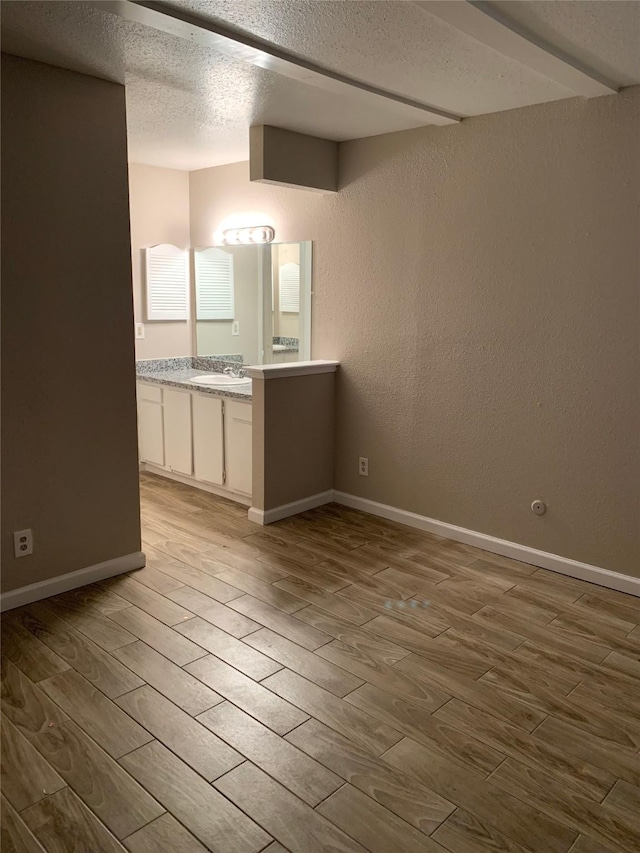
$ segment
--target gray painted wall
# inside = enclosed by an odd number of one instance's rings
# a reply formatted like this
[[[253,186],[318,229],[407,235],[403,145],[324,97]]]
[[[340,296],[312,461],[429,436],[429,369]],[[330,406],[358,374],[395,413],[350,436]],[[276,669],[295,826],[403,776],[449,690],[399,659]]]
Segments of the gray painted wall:
[[[200,245],[215,226],[231,213],[259,210],[273,219],[279,241],[314,240],[313,357],[340,360],[337,384],[335,489],[615,571],[640,576],[640,467],[639,463],[640,305],[638,235],[640,231],[640,86],[618,95],[587,100],[576,98],[465,120],[460,126],[421,129],[340,144],[341,191],[334,196],[250,183],[247,162],[190,173],[191,244]],[[548,502],[547,515],[535,517],[528,508],[535,497]],[[358,456],[369,457],[369,478],[357,476]]]
[[[124,87],[97,79],[6,55],[2,56],[2,475],[2,590],[7,591],[132,553],[140,550],[133,325]],[[11,531],[24,528],[34,529],[35,554],[15,560]]]

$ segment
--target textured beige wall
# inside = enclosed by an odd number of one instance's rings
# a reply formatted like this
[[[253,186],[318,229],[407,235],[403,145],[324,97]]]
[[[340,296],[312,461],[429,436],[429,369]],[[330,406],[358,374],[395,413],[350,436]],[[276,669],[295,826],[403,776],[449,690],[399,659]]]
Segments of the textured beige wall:
[[[328,140],[272,126],[260,125],[250,128],[250,176],[253,181],[307,188],[313,191],[336,191],[338,179],[338,143]]]
[[[624,573],[640,576],[639,364],[640,86],[616,96],[567,100],[467,120],[457,127],[427,128],[341,144],[341,192],[334,197],[249,183],[247,163],[191,173],[191,237],[209,231],[228,214],[258,210],[274,218],[278,241],[314,240],[313,357],[339,359],[335,488],[495,536]],[[528,507],[535,497],[548,502],[547,515],[535,517]],[[370,477],[357,475],[357,456],[370,457]]]
[[[252,381],[252,506],[257,509],[265,510],[265,440],[265,381]]]
[[[189,207],[189,172],[132,163],[129,168],[131,234],[135,321],[145,323],[145,339],[135,341],[137,359],[189,356],[192,354],[192,331],[190,321],[178,321],[164,322],[146,320],[144,280],[144,248],[162,243],[169,243],[184,249],[190,248]]]
[[[98,79],[2,55],[2,476],[2,590],[8,591],[140,550],[133,328],[128,203],[124,88]],[[16,560],[13,555],[12,531],[24,528],[33,528],[35,554]]]
[[[267,510],[327,491],[333,487],[335,414],[335,382],[336,372],[261,380],[253,378],[253,507]]]

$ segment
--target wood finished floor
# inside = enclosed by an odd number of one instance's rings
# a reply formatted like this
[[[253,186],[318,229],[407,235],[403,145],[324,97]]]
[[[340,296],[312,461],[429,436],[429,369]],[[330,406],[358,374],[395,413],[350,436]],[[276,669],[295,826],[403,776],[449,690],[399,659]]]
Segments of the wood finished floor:
[[[25,853],[204,853],[321,853],[448,853],[637,853],[640,847],[640,601],[627,596],[333,505],[261,529],[247,521],[245,508],[161,478],[142,475],[143,544],[149,561],[144,569],[9,612],[2,624],[2,851]]]

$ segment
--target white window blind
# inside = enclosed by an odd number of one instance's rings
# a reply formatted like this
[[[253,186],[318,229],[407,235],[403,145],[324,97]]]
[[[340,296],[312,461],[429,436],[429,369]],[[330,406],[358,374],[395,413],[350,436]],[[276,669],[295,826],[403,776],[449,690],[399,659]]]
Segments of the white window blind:
[[[279,271],[279,306],[280,312],[287,313],[299,313],[300,305],[300,265],[292,262],[280,266]]]
[[[222,248],[208,248],[195,251],[196,317],[200,320],[234,320],[234,287],[233,256]]]
[[[145,249],[146,303],[147,320],[188,320],[188,293],[189,271],[188,252],[169,244],[161,244]]]

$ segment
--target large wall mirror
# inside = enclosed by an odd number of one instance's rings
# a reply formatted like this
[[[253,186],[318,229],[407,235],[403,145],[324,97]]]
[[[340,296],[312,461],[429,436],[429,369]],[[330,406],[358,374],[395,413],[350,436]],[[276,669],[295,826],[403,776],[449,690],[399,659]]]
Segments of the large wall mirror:
[[[312,255],[312,243],[308,241],[299,243],[207,247],[194,250],[196,352],[197,356],[214,356],[240,361],[244,364],[256,364],[293,362],[311,359]]]

